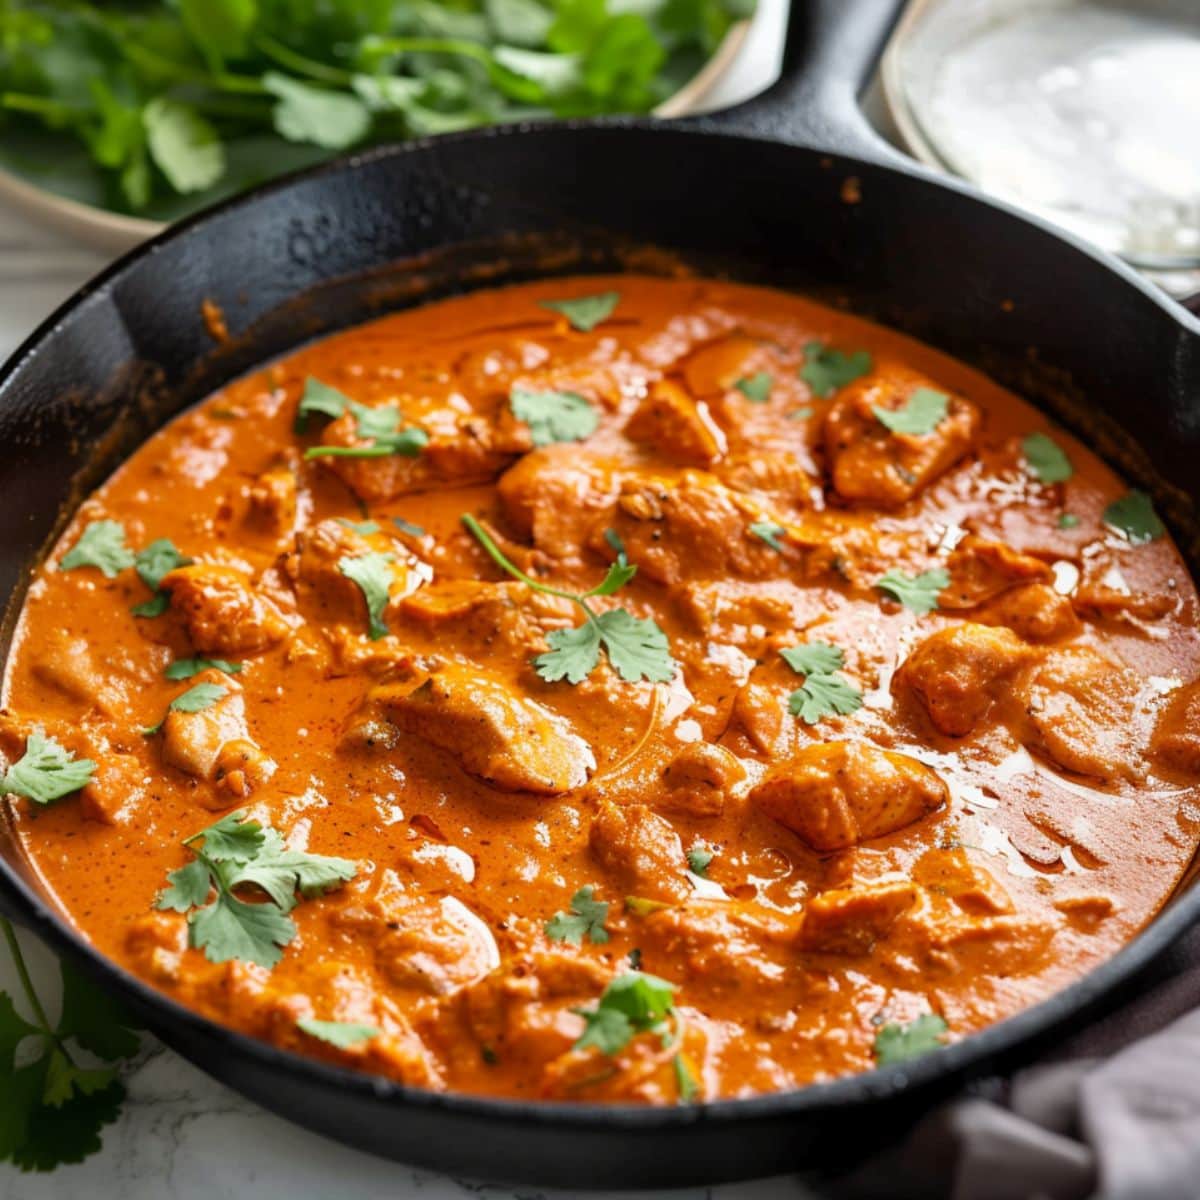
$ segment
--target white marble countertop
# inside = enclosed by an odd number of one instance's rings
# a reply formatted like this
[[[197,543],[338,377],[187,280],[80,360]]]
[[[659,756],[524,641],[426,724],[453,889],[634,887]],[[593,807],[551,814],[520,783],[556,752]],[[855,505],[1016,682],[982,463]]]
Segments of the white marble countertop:
[[[85,1163],[43,1175],[24,1174],[8,1166],[0,1166],[0,1200],[167,1200],[220,1200],[225,1197],[287,1196],[292,1200],[380,1200],[419,1195],[424,1200],[444,1200],[483,1195],[500,1200],[569,1195],[527,1188],[518,1191],[434,1174],[390,1163],[337,1145],[275,1117],[211,1079],[147,1035],[142,1053],[122,1073],[128,1096],[118,1121],[104,1130],[102,1151]],[[0,208],[0,361],[7,357],[35,325],[107,262],[102,254],[71,244]],[[754,93],[776,71],[785,0],[762,0],[760,19],[713,101],[730,100]],[[803,1200],[816,1198],[792,1178],[710,1189],[698,1188],[659,1194],[689,1200]],[[51,955],[29,935],[19,934],[39,991],[53,1015],[57,1002],[57,970]],[[18,996],[17,979],[6,952],[0,947],[0,990]]]

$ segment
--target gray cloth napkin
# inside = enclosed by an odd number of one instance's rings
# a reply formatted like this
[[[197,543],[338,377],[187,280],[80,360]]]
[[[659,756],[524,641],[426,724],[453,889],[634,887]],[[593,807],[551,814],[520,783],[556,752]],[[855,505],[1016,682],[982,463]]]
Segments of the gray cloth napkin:
[[[902,1143],[859,1169],[825,1185],[830,1200],[903,1197],[907,1200],[1194,1200],[1200,1196],[1200,929],[1195,929],[1173,948],[1135,999],[1066,1042],[1052,1056],[980,1090],[992,1098],[971,1095],[947,1104],[927,1115]]]

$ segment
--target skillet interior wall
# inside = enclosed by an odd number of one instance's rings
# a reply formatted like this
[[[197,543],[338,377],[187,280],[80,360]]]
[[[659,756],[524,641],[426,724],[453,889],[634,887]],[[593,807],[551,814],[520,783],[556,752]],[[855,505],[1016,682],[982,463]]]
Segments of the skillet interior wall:
[[[351,170],[326,169],[198,219],[184,235],[116,267],[59,326],[54,347],[18,356],[0,379],[0,495],[0,591],[8,600],[0,651],[6,653],[27,567],[78,501],[160,423],[243,372],[303,342],[389,311],[469,288],[549,274],[621,268],[668,272],[680,266],[803,291],[904,330],[971,362],[1051,408],[1127,473],[1154,491],[1193,568],[1199,563],[1193,464],[1200,433],[1200,405],[1186,403],[1188,382],[1200,378],[1200,339],[1086,253],[1035,227],[947,188],[857,161],[695,129],[683,131],[616,122],[603,128],[559,126],[514,138],[504,130],[367,155]],[[219,305],[232,332],[230,342],[214,345],[199,308],[205,298]],[[670,248],[657,256],[638,247]]]

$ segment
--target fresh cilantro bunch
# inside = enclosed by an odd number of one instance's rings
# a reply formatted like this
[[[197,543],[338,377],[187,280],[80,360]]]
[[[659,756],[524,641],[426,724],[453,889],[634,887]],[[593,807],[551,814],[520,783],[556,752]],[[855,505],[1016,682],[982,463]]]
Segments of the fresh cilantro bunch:
[[[117,3],[8,0],[0,6],[0,164],[84,202],[167,219],[282,172],[316,162],[348,147],[531,118],[649,111],[694,75],[735,21],[751,14],[755,0],[657,0],[631,7],[613,0],[237,0],[127,0]]]
[[[214,964],[236,959],[271,968],[281,959],[282,949],[296,936],[296,926],[288,915],[301,898],[311,899],[354,877],[357,866],[349,860],[287,849],[279,833],[236,811],[183,842],[195,857],[185,866],[168,874],[169,886],[158,895],[156,908],[187,913],[191,945],[202,949]],[[236,893],[250,889],[266,895],[265,901],[249,902]]]
[[[570,629],[552,631],[546,639],[551,649],[533,660],[538,675],[548,682],[566,681],[577,685],[597,667],[602,647],[615,671],[624,681],[668,682],[677,670],[666,635],[653,620],[636,618],[622,607],[598,613],[588,602],[592,597],[612,595],[632,579],[638,570],[621,550],[600,584],[584,593],[572,593],[539,582],[521,571],[505,556],[475,518],[463,513],[462,522],[496,564],[507,573],[535,590],[573,601],[586,614],[584,623]]]
[[[100,1149],[100,1130],[117,1117],[125,1093],[113,1065],[88,1066],[82,1055],[109,1065],[136,1053],[139,1043],[133,1019],[116,1003],[65,964],[61,964],[62,1006],[57,1022],[51,1022],[33,984],[14,932],[8,921],[0,917],[0,929],[16,967],[30,1020],[18,1013],[10,995],[0,992],[0,1162],[8,1161],[24,1171],[48,1171],[60,1164],[79,1162]]]

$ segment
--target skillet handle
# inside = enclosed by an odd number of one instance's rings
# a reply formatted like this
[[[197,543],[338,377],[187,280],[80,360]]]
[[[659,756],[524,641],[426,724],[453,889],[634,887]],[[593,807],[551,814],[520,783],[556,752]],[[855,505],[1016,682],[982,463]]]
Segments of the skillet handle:
[[[896,162],[903,157],[873,129],[860,108],[859,97],[906,0],[792,0],[781,76],[768,90],[741,105],[700,119],[705,128],[753,136],[879,161]]]

